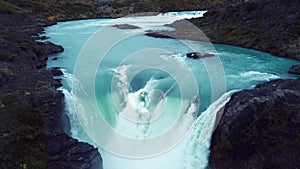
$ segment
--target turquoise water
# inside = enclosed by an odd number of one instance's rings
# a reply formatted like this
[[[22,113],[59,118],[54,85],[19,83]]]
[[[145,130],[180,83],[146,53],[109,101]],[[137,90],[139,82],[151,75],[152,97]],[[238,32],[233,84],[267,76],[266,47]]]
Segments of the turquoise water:
[[[63,91],[66,96],[66,110],[71,122],[71,132],[72,136],[82,141],[88,142],[99,148],[104,160],[104,169],[161,169],[165,168],[186,169],[198,169],[206,167],[209,153],[210,136],[213,130],[216,113],[224,106],[233,92],[252,87],[259,83],[280,78],[297,78],[287,73],[288,68],[298,61],[276,57],[262,52],[225,45],[214,45],[207,43],[186,40],[153,38],[143,35],[148,29],[155,30],[170,29],[162,25],[184,17],[201,16],[201,12],[177,13],[161,14],[157,16],[128,18],[122,19],[99,19],[63,22],[46,29],[46,35],[50,37],[50,41],[61,45],[65,48],[65,52],[50,57],[58,57],[58,60],[49,60],[48,67],[61,67],[65,74]],[[217,56],[197,60],[186,58],[184,54],[194,51],[213,54]],[[120,30],[106,25],[113,25],[119,23],[130,23],[141,27],[141,29],[133,30]]]

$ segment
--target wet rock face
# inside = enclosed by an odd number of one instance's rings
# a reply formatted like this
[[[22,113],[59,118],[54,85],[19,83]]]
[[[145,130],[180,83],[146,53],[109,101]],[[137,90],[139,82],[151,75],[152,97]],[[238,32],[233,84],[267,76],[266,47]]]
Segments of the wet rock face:
[[[209,162],[210,168],[217,169],[241,168],[246,169],[256,168],[260,169],[269,168],[299,168],[300,146],[300,79],[296,80],[278,80],[259,85],[254,89],[241,91],[233,95],[230,101],[226,104],[223,116],[219,124],[212,137],[211,152]]]

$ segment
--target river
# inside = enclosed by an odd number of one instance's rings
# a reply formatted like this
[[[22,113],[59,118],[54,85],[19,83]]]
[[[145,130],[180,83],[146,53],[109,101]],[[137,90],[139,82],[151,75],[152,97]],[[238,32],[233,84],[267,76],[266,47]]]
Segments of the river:
[[[251,88],[260,83],[281,78],[285,79],[297,77],[287,73],[288,68],[298,61],[277,57],[263,52],[236,47],[188,40],[157,38],[145,36],[145,32],[151,30],[173,30],[165,25],[184,18],[200,17],[203,15],[204,11],[190,11],[188,12],[175,12],[150,16],[134,16],[117,19],[96,19],[61,22],[56,25],[46,28],[45,35],[50,37],[49,41],[64,46],[65,52],[51,56],[48,62],[48,67],[61,67],[64,73],[62,90],[65,95],[65,110],[70,120],[71,129],[70,133],[72,137],[98,147],[104,162],[104,169],[199,169],[207,167],[209,153],[210,139],[215,123],[216,115],[230,98],[231,94],[239,90]],[[195,52],[214,54],[214,56],[201,59],[186,58],[186,53]],[[119,29],[112,26],[117,24],[128,24],[138,26],[140,29]]]

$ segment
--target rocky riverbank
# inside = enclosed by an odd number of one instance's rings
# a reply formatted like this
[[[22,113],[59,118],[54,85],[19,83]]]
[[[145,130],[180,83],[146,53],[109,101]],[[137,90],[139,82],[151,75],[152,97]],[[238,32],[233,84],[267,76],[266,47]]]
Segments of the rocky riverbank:
[[[214,43],[227,44],[264,51],[275,55],[276,56],[286,57],[300,60],[300,43],[299,39],[300,35],[300,1],[296,0],[285,1],[281,0],[276,0],[272,1],[266,0],[256,0],[247,2],[238,3],[225,8],[209,11],[205,14],[203,18],[189,20],[202,30],[209,38]]]
[[[296,80],[277,80],[258,85],[254,89],[241,91],[233,95],[230,101],[225,105],[224,114],[212,137],[211,151],[209,167],[212,169],[251,169],[280,168],[291,169],[300,167],[299,159],[300,155],[300,78]]]
[[[8,1],[0,0],[0,61],[0,115],[0,167],[5,169],[8,168],[27,168],[42,169],[47,168],[51,169],[70,168],[74,169],[79,168],[102,168],[102,160],[100,155],[96,149],[89,145],[78,141],[65,134],[62,124],[62,115],[64,103],[63,94],[56,89],[61,86],[60,79],[54,79],[51,71],[46,69],[47,59],[47,55],[62,52],[63,48],[50,42],[44,43],[34,41],[41,38],[37,35],[43,32],[43,27],[54,23],[47,21],[47,16],[42,17],[31,12],[26,8],[22,8]],[[29,3],[24,3],[23,6],[30,5]]]
[[[256,0],[245,2],[235,3],[211,10],[204,14],[204,17],[191,19],[187,21],[176,21],[168,26],[175,28],[175,31],[165,31],[149,32],[145,35],[162,38],[170,38],[187,39],[199,41],[210,41],[213,43],[231,45],[254,49],[270,53],[276,56],[285,57],[300,60],[300,11],[300,1],[294,0],[289,1],[277,0],[273,1],[265,0],[261,1]],[[292,69],[291,68],[291,73],[299,74]]]

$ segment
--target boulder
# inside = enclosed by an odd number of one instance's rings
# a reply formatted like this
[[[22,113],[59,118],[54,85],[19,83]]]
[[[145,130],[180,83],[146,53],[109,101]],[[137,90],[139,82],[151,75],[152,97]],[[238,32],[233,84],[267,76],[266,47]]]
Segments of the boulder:
[[[190,52],[192,53],[188,53],[185,55],[189,58],[196,59],[209,57],[216,56],[214,54],[206,53],[202,55],[201,53],[197,52]]]

